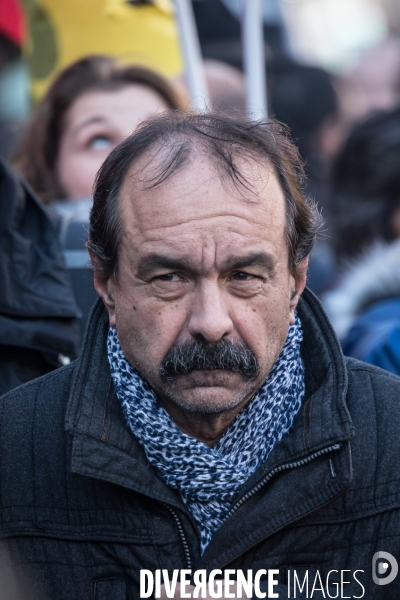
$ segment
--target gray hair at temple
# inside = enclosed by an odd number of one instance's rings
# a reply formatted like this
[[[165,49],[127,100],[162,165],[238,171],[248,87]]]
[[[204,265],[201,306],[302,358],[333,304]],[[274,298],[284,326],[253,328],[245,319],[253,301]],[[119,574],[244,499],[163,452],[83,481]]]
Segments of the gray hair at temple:
[[[187,164],[195,150],[204,150],[222,176],[227,176],[239,187],[248,189],[252,186],[240,170],[241,160],[265,160],[272,168],[281,186],[286,201],[286,235],[289,252],[289,267],[293,273],[311,250],[322,221],[314,201],[303,194],[305,179],[302,161],[296,147],[291,141],[287,128],[282,124],[273,120],[261,122],[219,114],[198,114],[177,111],[152,118],[142,123],[134,134],[125,139],[112,151],[103,164],[96,179],[87,246],[97,258],[94,267],[102,272],[105,278],[113,277],[117,282],[118,266],[118,251],[121,240],[122,231],[118,197],[127,173],[131,166],[151,149],[159,147],[164,149],[162,161],[158,161],[153,174],[147,182],[147,189],[160,186]]]

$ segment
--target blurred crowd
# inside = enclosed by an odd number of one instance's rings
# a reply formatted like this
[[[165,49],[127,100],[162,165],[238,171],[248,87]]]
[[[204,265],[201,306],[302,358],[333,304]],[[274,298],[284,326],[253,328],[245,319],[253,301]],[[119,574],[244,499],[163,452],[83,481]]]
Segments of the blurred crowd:
[[[192,109],[184,71],[171,73],[162,62],[169,53],[159,45],[160,65],[143,60],[139,51],[121,60],[109,50],[106,41],[82,50],[77,58],[45,72],[46,86],[32,85],[32,108],[27,119],[0,116],[0,268],[2,275],[0,293],[0,394],[69,362],[78,356],[87,317],[96,298],[85,241],[92,189],[97,171],[110,151],[145,120],[160,112]],[[315,197],[325,221],[310,261],[308,284],[320,299],[328,313],[345,353],[400,375],[400,28],[395,20],[389,21],[387,37],[363,52],[347,72],[333,74],[317,65],[303,63],[289,51],[283,23],[265,16],[264,25],[268,115],[287,124],[304,160],[308,179],[306,193]],[[240,20],[234,3],[226,0],[192,0],[209,96],[209,109],[235,115],[246,113],[246,79],[243,71]],[[0,95],[3,89],[1,79],[25,65],[24,55],[32,13],[14,0],[0,18]],[[150,11],[151,2],[130,2],[132,10]],[[42,34],[45,58],[50,51],[50,36]],[[125,18],[126,5],[121,2],[115,18]],[[33,84],[40,68],[31,69]],[[155,16],[148,12],[140,15],[150,19]]]

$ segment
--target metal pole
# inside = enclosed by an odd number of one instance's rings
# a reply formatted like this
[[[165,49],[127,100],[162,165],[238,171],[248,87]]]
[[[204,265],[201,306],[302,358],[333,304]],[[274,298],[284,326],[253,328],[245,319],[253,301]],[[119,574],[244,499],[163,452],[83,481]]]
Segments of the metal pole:
[[[209,106],[209,100],[208,89],[204,72],[203,64],[197,30],[191,0],[174,0],[176,9],[181,48],[184,59],[186,76],[188,85],[191,103],[196,111],[203,112],[207,111]]]
[[[243,4],[242,21],[242,39],[244,66],[246,78],[246,104],[248,116],[254,119],[262,119],[268,117],[267,102],[266,72],[265,65],[265,52],[263,34],[263,17],[262,13],[261,0],[242,0]]]

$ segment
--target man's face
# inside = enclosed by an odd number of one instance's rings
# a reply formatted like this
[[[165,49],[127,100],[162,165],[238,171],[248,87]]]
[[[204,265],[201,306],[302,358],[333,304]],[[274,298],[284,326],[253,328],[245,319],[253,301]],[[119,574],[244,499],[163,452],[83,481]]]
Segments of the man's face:
[[[301,276],[293,276],[288,269],[288,250],[285,237],[285,203],[282,191],[276,177],[266,163],[244,161],[239,167],[249,183],[249,191],[220,176],[204,155],[192,156],[191,163],[159,187],[148,189],[138,183],[138,177],[145,179],[148,158],[135,164],[125,179],[119,198],[123,229],[122,242],[119,249],[118,284],[110,280],[103,282],[97,274],[97,288],[104,300],[109,313],[111,326],[116,326],[122,348],[127,358],[156,391],[160,400],[170,402],[188,412],[209,413],[228,411],[247,402],[264,381],[281,350],[287,336],[289,324],[294,323],[294,311],[299,295],[305,286],[305,269]],[[252,379],[230,369],[195,370],[168,380],[159,373],[163,360],[172,349],[198,341],[210,348],[222,340],[231,341],[235,347],[250,349],[257,359],[258,371]]]

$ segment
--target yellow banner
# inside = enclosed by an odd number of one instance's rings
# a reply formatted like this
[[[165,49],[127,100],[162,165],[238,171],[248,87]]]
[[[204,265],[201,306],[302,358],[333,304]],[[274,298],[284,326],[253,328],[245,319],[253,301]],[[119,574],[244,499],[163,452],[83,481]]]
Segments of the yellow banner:
[[[181,73],[183,66],[179,45],[178,32],[171,0],[156,0],[146,3],[130,0],[25,0],[29,24],[30,38],[26,52],[30,64],[32,77],[32,92],[34,100],[38,100],[43,94],[56,75],[65,67],[84,56],[95,54],[105,54],[117,57],[123,62],[132,63],[151,68],[167,77],[175,77]]]

